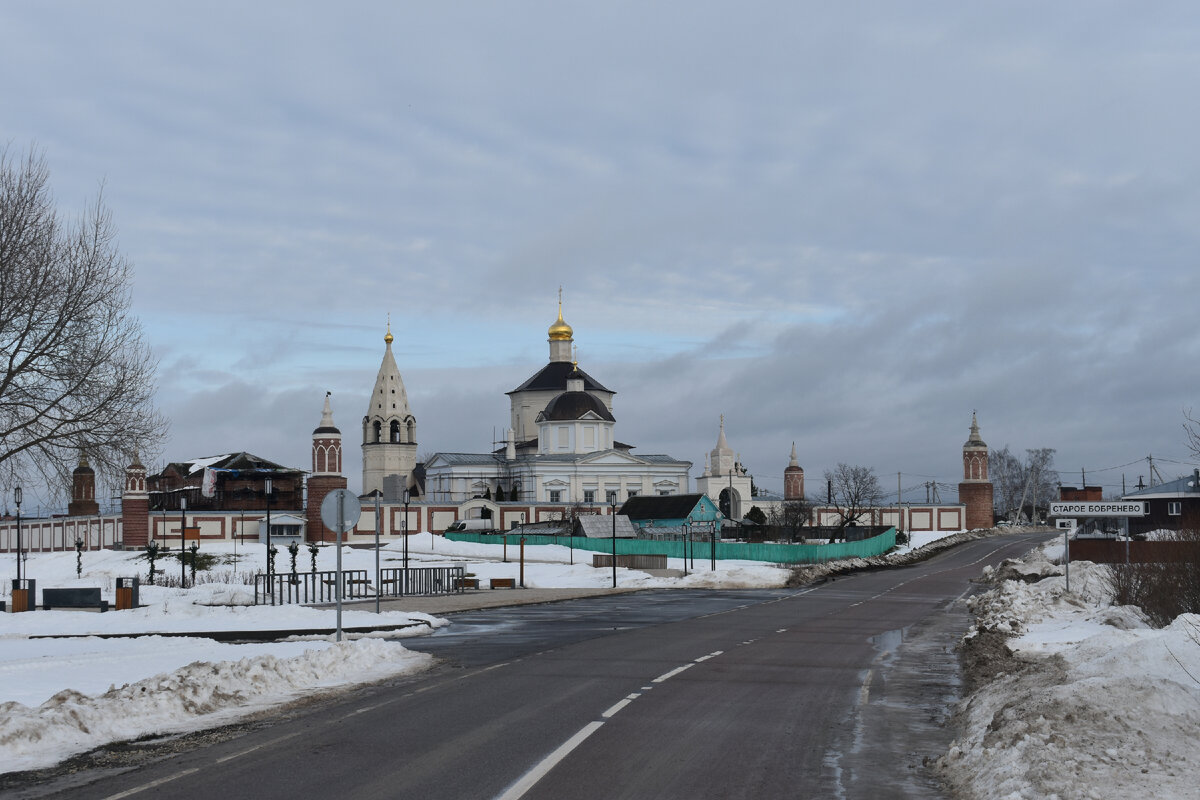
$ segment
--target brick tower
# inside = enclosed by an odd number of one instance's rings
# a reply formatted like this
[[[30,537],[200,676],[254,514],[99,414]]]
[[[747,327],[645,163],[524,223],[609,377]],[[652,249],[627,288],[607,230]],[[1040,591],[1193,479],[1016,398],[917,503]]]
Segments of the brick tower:
[[[143,548],[148,544],[149,534],[149,497],[146,486],[147,471],[135,452],[132,463],[127,467],[122,498],[122,543],[127,548]]]
[[[95,499],[95,472],[88,464],[86,457],[81,451],[79,464],[72,474],[72,493],[71,500],[68,505],[68,516],[93,516],[99,514],[99,506]]]
[[[966,529],[971,530],[981,528],[991,528],[994,524],[994,505],[993,486],[988,477],[988,450],[980,435],[976,417],[973,411],[969,440],[963,445],[963,457],[964,479],[959,485],[959,499],[966,507]]]
[[[789,463],[784,473],[784,501],[803,500],[805,496],[804,483],[804,471],[798,462],[795,445],[793,441]]]
[[[322,501],[333,490],[347,488],[347,480],[342,474],[342,437],[339,429],[334,425],[330,401],[330,393],[327,392],[320,424],[312,433],[312,472],[307,481],[306,531],[308,541],[332,541],[336,535],[324,528],[320,511]]]

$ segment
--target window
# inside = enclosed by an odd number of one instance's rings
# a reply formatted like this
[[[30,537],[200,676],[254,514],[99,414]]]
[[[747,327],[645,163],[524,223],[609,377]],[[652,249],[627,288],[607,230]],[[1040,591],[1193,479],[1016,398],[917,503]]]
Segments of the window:
[[[659,490],[657,495],[664,496],[668,496],[672,493],[671,492],[670,490]]]
[[[595,504],[595,490],[584,490],[584,503],[591,504]]]
[[[611,505],[617,501],[617,492],[614,490],[606,490],[606,502]]]
[[[549,502],[556,503],[561,502],[561,497],[562,493],[561,490],[549,490]]]
[[[1181,515],[1181,501],[1169,501],[1167,505],[1168,507],[1168,514],[1174,516]]]
[[[639,491],[635,489],[628,489],[626,493],[627,493],[627,497],[633,497],[638,495]]]

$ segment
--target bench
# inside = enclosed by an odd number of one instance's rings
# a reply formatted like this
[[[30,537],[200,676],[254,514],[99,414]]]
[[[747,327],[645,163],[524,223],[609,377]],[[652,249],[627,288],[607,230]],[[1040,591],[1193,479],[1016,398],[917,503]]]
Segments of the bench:
[[[49,610],[67,608],[96,608],[102,612],[108,611],[108,601],[101,599],[101,589],[97,588],[42,589],[42,610]]]
[[[490,578],[490,589],[496,589],[503,588],[512,589],[516,588],[516,582],[514,578]]]
[[[474,577],[468,578],[455,578],[455,588],[470,589],[479,589],[479,579]]]

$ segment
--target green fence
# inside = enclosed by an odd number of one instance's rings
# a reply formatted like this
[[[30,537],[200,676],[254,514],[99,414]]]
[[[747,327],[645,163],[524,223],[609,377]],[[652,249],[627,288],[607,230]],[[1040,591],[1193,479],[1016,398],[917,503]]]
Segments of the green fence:
[[[875,556],[886,552],[895,546],[896,528],[891,528],[878,536],[860,541],[813,545],[728,542],[717,540],[715,558],[746,560],[786,564],[820,563],[842,559]],[[664,554],[673,558],[683,558],[686,542],[682,541],[617,538],[616,543],[617,554]],[[524,535],[525,543],[530,546],[554,544],[587,551],[612,553],[613,539],[560,536]],[[521,537],[517,535],[504,536],[460,532],[444,534],[447,540],[488,544],[502,544],[506,539],[510,547],[519,545]],[[696,559],[712,559],[712,542],[707,539],[695,539],[690,544],[690,555]]]

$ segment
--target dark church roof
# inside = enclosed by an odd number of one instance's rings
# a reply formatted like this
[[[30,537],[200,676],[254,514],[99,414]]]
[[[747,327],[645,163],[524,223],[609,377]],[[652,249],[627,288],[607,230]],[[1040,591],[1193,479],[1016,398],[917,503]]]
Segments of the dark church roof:
[[[567,376],[577,367],[570,362],[562,361],[552,361],[518,387],[507,394],[525,391],[550,390],[561,391],[566,390]],[[579,369],[584,381],[584,390],[589,391],[613,392],[600,384],[583,370]]]
[[[540,416],[545,419],[554,421],[577,420],[583,417],[589,412],[593,412],[602,419],[612,422],[616,420],[603,402],[594,396],[582,391],[573,391],[559,394],[549,402]]]

